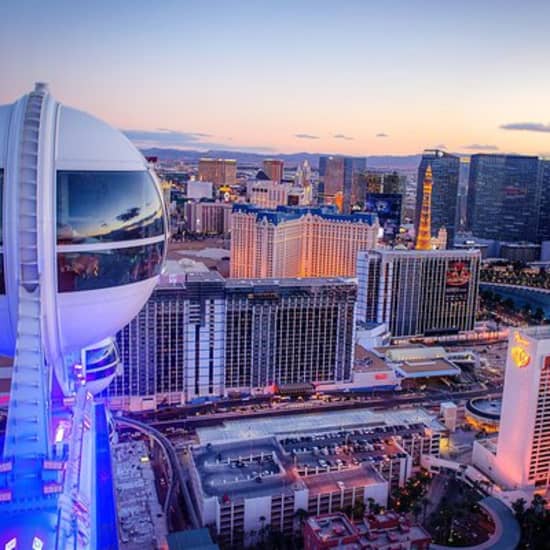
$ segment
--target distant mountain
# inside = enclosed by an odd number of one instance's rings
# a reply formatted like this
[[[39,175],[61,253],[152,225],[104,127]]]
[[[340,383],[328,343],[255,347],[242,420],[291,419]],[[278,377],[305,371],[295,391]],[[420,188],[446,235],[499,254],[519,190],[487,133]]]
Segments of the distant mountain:
[[[265,158],[273,158],[283,160],[286,166],[294,167],[307,159],[313,168],[318,168],[320,153],[310,153],[304,152],[289,154],[266,154],[247,152],[216,150],[204,151],[158,148],[141,149],[144,156],[156,156],[161,160],[174,160],[195,163],[202,157],[228,158],[235,159],[240,167],[259,167]],[[386,155],[378,156],[367,156],[367,168],[379,169],[415,170],[420,163],[421,155],[412,155],[396,156]]]

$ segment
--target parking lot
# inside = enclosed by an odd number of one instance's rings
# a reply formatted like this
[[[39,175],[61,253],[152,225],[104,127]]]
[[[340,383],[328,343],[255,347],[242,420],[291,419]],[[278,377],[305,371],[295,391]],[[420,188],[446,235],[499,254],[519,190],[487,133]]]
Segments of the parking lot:
[[[300,474],[311,472],[342,470],[359,466],[363,463],[371,463],[375,464],[395,458],[403,458],[407,456],[396,442],[403,439],[407,439],[422,432],[425,427],[421,424],[376,427],[350,430],[343,430],[318,434],[283,438],[279,440],[285,452],[290,455]]]

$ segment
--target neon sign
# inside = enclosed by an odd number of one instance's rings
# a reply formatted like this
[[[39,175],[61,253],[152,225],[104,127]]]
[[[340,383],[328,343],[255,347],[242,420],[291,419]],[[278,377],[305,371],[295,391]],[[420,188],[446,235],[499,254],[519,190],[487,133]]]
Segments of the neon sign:
[[[524,368],[528,366],[531,360],[531,356],[526,350],[519,346],[514,346],[511,350],[511,357],[515,365],[519,368]]]
[[[528,346],[530,342],[525,338],[518,332],[516,331],[514,334],[514,341],[519,344],[524,346]]]

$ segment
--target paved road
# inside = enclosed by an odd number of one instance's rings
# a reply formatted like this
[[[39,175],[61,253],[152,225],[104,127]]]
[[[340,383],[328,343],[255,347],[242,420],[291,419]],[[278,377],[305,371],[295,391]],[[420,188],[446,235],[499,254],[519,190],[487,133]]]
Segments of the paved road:
[[[184,498],[189,519],[193,528],[200,528],[200,522],[188,486],[188,477],[187,473],[183,468],[171,443],[162,433],[151,426],[133,419],[129,419],[124,417],[115,417],[116,423],[134,428],[149,436],[153,437],[161,446],[164,450],[171,466],[172,476],[165,504],[166,512],[168,512],[172,500],[176,494],[175,488],[178,484]]]
[[[201,427],[219,425],[228,420],[263,417],[267,415],[272,416],[283,416],[352,409],[369,408],[393,408],[400,405],[414,405],[431,404],[449,400],[458,400],[490,395],[500,395],[502,391],[501,387],[471,391],[455,392],[439,392],[431,394],[392,396],[387,398],[373,399],[366,401],[348,401],[324,404],[316,403],[310,406],[266,409],[254,412],[231,412],[217,415],[183,417],[179,415],[176,419],[153,422],[150,424],[158,429],[166,429],[170,427],[178,429],[192,429]]]

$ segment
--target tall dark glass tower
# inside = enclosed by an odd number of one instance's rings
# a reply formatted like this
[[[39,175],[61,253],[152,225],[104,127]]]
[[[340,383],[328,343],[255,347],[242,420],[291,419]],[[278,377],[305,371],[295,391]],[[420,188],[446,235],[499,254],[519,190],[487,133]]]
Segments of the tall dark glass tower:
[[[538,209],[539,213],[537,237],[539,241],[550,240],[550,159],[546,160],[541,160],[539,164],[539,202]]]
[[[447,229],[449,248],[452,247],[457,225],[457,204],[460,163],[459,157],[444,152],[437,150],[424,150],[418,171],[416,205],[415,227],[418,228],[423,198],[423,184],[427,167],[431,165],[433,182],[431,206],[431,227],[432,235],[436,235],[441,226]]]
[[[343,213],[349,213],[351,209],[351,201],[353,182],[354,178],[357,174],[366,170],[366,158],[357,157],[321,156],[319,160],[319,203],[333,203],[335,197],[338,193],[342,193],[343,197]]]
[[[539,159],[533,156],[476,154],[471,157],[467,211],[468,227],[476,237],[510,242],[525,241],[537,241],[538,209],[537,205],[538,173]]]

